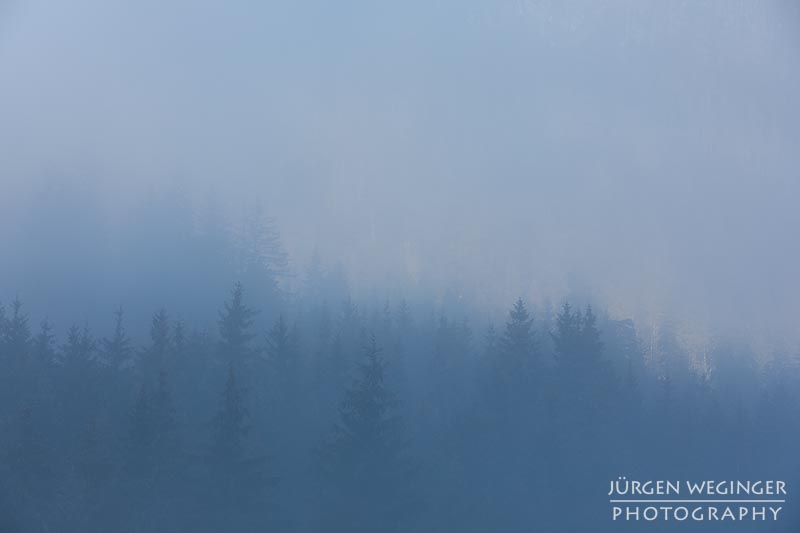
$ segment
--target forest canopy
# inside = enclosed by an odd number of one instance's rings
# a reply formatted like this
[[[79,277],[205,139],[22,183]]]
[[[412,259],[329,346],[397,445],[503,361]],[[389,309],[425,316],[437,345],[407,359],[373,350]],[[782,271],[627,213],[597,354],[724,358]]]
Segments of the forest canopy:
[[[764,361],[741,339],[715,338],[700,351],[684,341],[668,319],[643,329],[629,319],[614,318],[599,304],[532,305],[519,297],[496,324],[455,300],[445,306],[419,297],[364,301],[353,299],[342,272],[314,258],[294,291],[287,292],[288,259],[274,224],[264,217],[248,239],[211,241],[230,243],[211,256],[201,239],[183,241],[204,262],[180,283],[199,294],[190,303],[219,298],[212,326],[171,312],[168,301],[190,293],[170,291],[169,255],[159,255],[164,275],[151,274],[161,299],[147,322],[121,308],[109,309],[97,323],[77,322],[57,336],[51,320],[34,321],[20,296],[0,308],[0,458],[0,523],[3,531],[223,531],[427,531],[525,530],[532,522],[565,531],[580,527],[590,516],[607,514],[602,500],[593,496],[619,475],[644,468],[677,476],[729,476],[732,463],[739,478],[798,472],[792,443],[798,434],[800,363],[797,351],[774,351]],[[216,290],[221,275],[232,277],[226,290]],[[580,513],[568,512],[575,499],[585,502]]]

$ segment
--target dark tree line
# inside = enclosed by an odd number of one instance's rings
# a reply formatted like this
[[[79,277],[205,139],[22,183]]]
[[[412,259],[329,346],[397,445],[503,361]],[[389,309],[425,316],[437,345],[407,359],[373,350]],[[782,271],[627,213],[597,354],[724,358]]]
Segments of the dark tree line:
[[[257,302],[250,302],[241,284],[236,284],[219,311],[216,329],[196,329],[159,308],[152,317],[147,341],[135,342],[126,331],[127,318],[121,308],[111,314],[107,333],[100,335],[82,323],[69,328],[64,339],[57,339],[47,319],[34,328],[19,298],[0,311],[0,531],[364,531],[571,531],[612,527],[603,497],[608,481],[619,475],[668,478],[797,478],[798,360],[780,353],[758,368],[746,344],[720,341],[701,365],[685,351],[672,328],[665,326],[645,344],[630,320],[618,321],[566,303],[556,312],[529,309],[521,299],[513,304],[503,324],[480,331],[468,317],[414,312],[405,300],[363,308],[348,298],[330,302],[330,280],[317,262],[295,308],[285,307],[271,326],[259,331]]]

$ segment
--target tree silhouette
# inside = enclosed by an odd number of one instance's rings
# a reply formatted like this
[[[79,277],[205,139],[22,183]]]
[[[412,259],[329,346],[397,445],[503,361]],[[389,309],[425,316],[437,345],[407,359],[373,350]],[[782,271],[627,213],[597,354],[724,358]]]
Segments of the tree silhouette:
[[[221,404],[212,424],[212,444],[206,462],[208,469],[208,490],[214,504],[213,515],[213,522],[222,528],[233,527],[244,531],[256,530],[259,525],[256,513],[268,506],[265,491],[275,481],[266,474],[264,457],[251,456],[248,450],[247,438],[249,433],[249,413],[245,400],[245,392],[239,383],[232,363],[229,363],[227,377],[221,396]]]
[[[123,324],[124,314],[123,310],[120,306],[114,313],[114,331],[111,338],[105,338],[101,341],[103,357],[106,365],[113,369],[117,369],[121,368],[128,363],[132,353],[131,341],[126,332]]]
[[[334,428],[330,440],[322,449],[322,466],[324,475],[329,484],[328,501],[329,515],[334,531],[398,531],[413,508],[414,498],[412,479],[413,471],[406,456],[408,442],[405,435],[402,420],[394,411],[398,400],[385,386],[385,367],[373,335],[370,343],[365,347],[363,359],[358,365],[358,376],[347,391],[339,409],[339,419]]]
[[[243,303],[244,293],[241,283],[236,283],[231,293],[230,300],[224,303],[224,308],[220,313],[218,322],[220,336],[219,351],[222,357],[237,370],[253,355],[250,343],[256,335],[250,332],[256,313]]]

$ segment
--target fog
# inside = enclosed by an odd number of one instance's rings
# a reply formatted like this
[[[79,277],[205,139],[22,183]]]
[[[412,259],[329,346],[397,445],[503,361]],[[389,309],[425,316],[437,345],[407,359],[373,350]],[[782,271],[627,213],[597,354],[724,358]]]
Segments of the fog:
[[[48,213],[34,210],[43,187],[78,188],[79,203],[93,197],[106,211],[119,212],[155,193],[176,189],[202,203],[212,197],[233,211],[256,198],[276,220],[295,264],[300,270],[315,249],[329,261],[343,263],[354,286],[366,288],[392,280],[438,288],[456,283],[482,302],[503,307],[517,296],[559,299],[576,283],[588,287],[622,315],[665,312],[698,318],[715,326],[762,319],[783,332],[796,328],[800,302],[797,200],[800,123],[798,55],[800,12],[792,2],[741,3],[543,2],[414,2],[377,6],[360,3],[271,2],[267,4],[200,2],[74,2],[66,3],[5,2],[0,29],[0,163],[2,167],[4,240],[25,241],[25,220],[34,216],[46,225]],[[26,287],[23,271],[3,271],[6,293]],[[51,231],[70,234],[62,224]]]
[[[790,1],[555,1],[257,2],[73,0],[0,0],[0,531],[199,531],[608,531],[642,526],[615,522],[606,503],[609,479],[781,479],[798,484],[800,348],[800,208],[800,4]],[[800,515],[789,499],[781,521],[743,525],[747,530],[796,531]],[[687,524],[688,530],[717,531],[715,524]],[[652,531],[675,531],[659,521]]]

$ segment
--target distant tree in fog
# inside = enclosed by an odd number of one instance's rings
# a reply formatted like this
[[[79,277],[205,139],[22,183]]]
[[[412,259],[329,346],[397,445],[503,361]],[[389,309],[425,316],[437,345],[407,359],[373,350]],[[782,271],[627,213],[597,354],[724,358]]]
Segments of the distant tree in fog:
[[[241,283],[236,283],[231,293],[230,299],[224,303],[224,308],[219,314],[218,322],[220,339],[219,348],[220,356],[237,370],[241,369],[242,365],[254,354],[250,343],[256,336],[250,331],[257,313],[244,303],[244,291]]]

